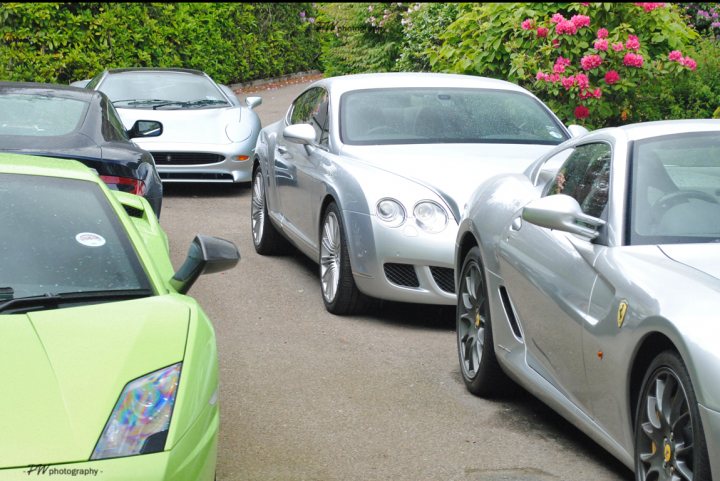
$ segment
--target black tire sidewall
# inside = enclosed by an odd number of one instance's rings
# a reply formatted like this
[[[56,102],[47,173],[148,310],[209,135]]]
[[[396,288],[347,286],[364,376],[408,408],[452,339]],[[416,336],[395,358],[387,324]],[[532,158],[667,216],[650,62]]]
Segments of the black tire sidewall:
[[[634,456],[636,480],[640,480],[641,464],[638,453],[638,446],[640,437],[642,417],[649,386],[648,382],[656,377],[657,373],[663,369],[671,370],[680,382],[685,393],[692,422],[693,436],[693,467],[694,481],[711,481],[709,462],[704,432],[699,412],[698,404],[694,389],[686,367],[680,356],[674,351],[669,350],[662,352],[655,357],[648,368],[643,379],[635,410],[634,441]]]

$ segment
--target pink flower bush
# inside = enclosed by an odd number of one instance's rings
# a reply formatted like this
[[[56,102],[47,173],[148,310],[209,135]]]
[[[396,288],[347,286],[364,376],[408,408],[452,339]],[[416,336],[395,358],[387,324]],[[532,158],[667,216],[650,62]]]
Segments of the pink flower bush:
[[[623,60],[623,64],[626,66],[640,68],[644,64],[644,59],[642,55],[629,52],[624,56]]]
[[[550,21],[555,24],[559,23],[566,20],[565,19],[564,16],[559,13],[557,13],[552,16]]]
[[[617,71],[613,70],[609,70],[605,75],[604,78],[605,82],[609,85],[612,85],[616,83],[620,80],[620,76]]]
[[[635,2],[634,5],[640,7],[642,7],[645,11],[646,12],[650,12],[658,8],[661,8],[665,6],[665,3],[640,2]]]
[[[537,36],[538,37],[543,38],[547,37],[548,33],[549,33],[549,29],[544,27],[538,27],[536,32]]]
[[[579,29],[585,27],[589,27],[590,25],[590,17],[585,15],[575,15],[571,18],[571,22]]]
[[[584,119],[588,117],[589,117],[590,113],[589,109],[582,105],[580,105],[576,107],[574,111],[574,115],[576,119]]]
[[[600,28],[597,32],[597,38],[600,39],[605,39],[608,37],[609,33],[607,29],[605,28]]]
[[[594,48],[597,50],[603,51],[607,51],[609,46],[609,43],[607,39],[596,39],[594,43]]]
[[[616,52],[623,51],[624,49],[624,45],[622,42],[612,43],[612,49]]]
[[[577,86],[578,86],[580,90],[584,90],[588,88],[589,86],[589,78],[586,74],[582,73],[578,73],[575,77]]]
[[[561,79],[561,83],[563,87],[567,90],[570,90],[574,85],[576,81],[574,76],[571,76],[567,77],[562,77]]]
[[[625,47],[629,50],[635,50],[637,51],[640,47],[640,43],[638,37],[634,35],[628,35],[628,39],[625,44]]]
[[[577,33],[577,26],[571,21],[567,20],[563,20],[556,24],[556,33],[559,35],[567,34],[568,35],[573,35]]]
[[[697,66],[697,64],[695,60],[689,57],[684,57],[679,63],[685,67],[692,71],[696,70]]]
[[[587,55],[581,59],[581,65],[583,69],[587,71],[592,70],[598,67],[602,64],[603,60],[599,55]]]
[[[524,30],[530,30],[534,28],[534,20],[529,18],[528,18],[521,23],[521,28]]]

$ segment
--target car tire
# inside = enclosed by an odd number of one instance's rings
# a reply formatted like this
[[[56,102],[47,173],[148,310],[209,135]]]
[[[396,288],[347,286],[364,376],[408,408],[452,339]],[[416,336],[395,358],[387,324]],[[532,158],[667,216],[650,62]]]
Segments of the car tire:
[[[680,356],[674,351],[664,351],[654,358],[646,372],[636,407],[634,442],[636,480],[644,481],[648,479],[711,481],[709,459],[697,401],[688,372]]]
[[[324,214],[320,232],[320,255],[319,262],[322,297],[327,311],[337,315],[345,315],[359,312],[365,305],[365,296],[358,290],[353,277],[341,213],[335,202],[329,204]]]
[[[285,240],[275,227],[272,222],[268,214],[266,199],[264,179],[261,168],[257,168],[253,175],[252,183],[251,214],[251,230],[254,248],[257,253],[263,255],[270,255],[282,253],[287,245]]]
[[[495,354],[489,305],[488,293],[483,265],[479,248],[475,246],[469,251],[464,259],[459,280],[456,319],[457,346],[461,373],[467,389],[477,396],[486,397],[507,392],[513,384],[501,369]]]

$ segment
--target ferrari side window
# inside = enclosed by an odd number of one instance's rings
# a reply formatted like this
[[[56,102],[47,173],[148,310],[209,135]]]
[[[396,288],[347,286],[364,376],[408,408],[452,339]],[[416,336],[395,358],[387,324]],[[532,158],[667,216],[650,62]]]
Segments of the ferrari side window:
[[[577,200],[585,214],[601,218],[608,200],[611,151],[610,145],[602,143],[579,145],[558,171],[553,181],[549,185],[545,195],[562,194],[569,195]]]

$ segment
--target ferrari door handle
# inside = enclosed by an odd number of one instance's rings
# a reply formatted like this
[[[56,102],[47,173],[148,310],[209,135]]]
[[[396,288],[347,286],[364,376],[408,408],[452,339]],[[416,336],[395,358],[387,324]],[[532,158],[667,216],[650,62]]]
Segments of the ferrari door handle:
[[[515,231],[519,231],[521,229],[522,225],[522,219],[521,217],[518,217],[514,218],[511,224],[511,230]]]
[[[286,154],[288,152],[286,147],[281,146],[277,146],[277,151],[282,155]]]

